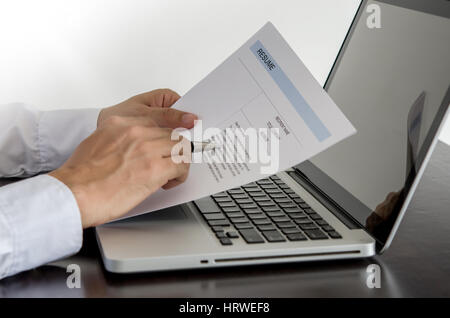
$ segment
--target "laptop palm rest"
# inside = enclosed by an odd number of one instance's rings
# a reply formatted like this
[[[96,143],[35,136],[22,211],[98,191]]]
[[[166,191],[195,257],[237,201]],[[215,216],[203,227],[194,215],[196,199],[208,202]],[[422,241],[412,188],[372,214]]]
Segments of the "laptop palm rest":
[[[170,208],[127,219],[114,222],[97,227],[97,235],[105,256],[116,259],[120,259],[162,256],[178,256],[212,250],[217,247],[207,228],[201,226],[193,214],[185,210],[180,206],[175,206]]]

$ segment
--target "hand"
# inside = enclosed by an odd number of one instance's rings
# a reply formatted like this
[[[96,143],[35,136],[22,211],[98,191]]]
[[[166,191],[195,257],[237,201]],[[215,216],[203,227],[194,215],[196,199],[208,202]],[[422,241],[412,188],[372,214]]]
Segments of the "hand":
[[[388,219],[392,212],[398,200],[401,193],[401,191],[396,191],[398,192],[391,192],[388,194],[383,202],[377,205],[374,212],[385,221]]]
[[[89,137],[81,143],[64,165],[49,174],[68,186],[74,194],[80,210],[83,228],[99,225],[117,218],[123,215],[161,187],[167,189],[184,182],[188,174],[189,164],[185,163],[175,164],[171,157],[171,148],[179,142],[171,140],[172,129],[159,127],[148,117],[126,117],[112,116],[103,121],[101,126]],[[188,142],[185,138],[181,142]]]
[[[366,228],[372,233],[381,228],[384,223],[388,220],[394,209],[401,194],[401,190],[396,192],[390,192],[382,203],[378,204],[375,209],[369,216],[366,220]]]
[[[197,118],[196,115],[169,108],[181,97],[177,93],[169,89],[159,89],[152,91],[135,96],[119,104],[104,109],[100,112],[97,123],[100,128],[106,120],[113,116],[130,117],[149,118],[156,122],[159,126],[164,127],[176,128],[181,127],[189,129],[194,126],[194,122]]]

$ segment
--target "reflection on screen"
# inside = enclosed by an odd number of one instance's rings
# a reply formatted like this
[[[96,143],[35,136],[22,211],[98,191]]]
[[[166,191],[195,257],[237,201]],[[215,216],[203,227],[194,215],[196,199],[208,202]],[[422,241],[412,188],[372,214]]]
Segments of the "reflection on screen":
[[[367,210],[351,211],[356,219],[370,229],[386,219],[397,201],[410,169],[416,169],[415,160],[444,97],[450,82],[450,40],[450,20],[445,18],[373,1],[381,7],[381,29],[370,29],[366,26],[364,13],[362,16],[328,88],[329,94],[357,129],[357,133],[313,158],[311,162],[332,178],[366,206]]]

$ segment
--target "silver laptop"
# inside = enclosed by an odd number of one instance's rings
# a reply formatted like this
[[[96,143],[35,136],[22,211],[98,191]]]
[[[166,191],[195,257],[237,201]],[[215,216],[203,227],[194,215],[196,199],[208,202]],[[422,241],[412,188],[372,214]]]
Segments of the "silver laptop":
[[[306,162],[285,171],[250,184],[179,206],[97,227],[96,232],[105,267],[108,271],[121,273],[291,262],[369,257],[383,252],[389,247],[437,141],[438,134],[448,112],[450,100],[450,43],[447,38],[450,33],[449,2],[444,0],[435,0],[432,6],[428,1],[362,1],[325,85],[326,90],[356,128],[357,133]]]

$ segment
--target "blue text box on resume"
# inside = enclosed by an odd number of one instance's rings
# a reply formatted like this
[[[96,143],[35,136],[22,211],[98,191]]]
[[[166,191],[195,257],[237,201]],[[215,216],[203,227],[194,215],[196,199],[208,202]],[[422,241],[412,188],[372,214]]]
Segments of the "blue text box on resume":
[[[249,48],[267,71],[290,102],[319,141],[322,141],[331,136],[329,131],[313,110],[304,99],[303,97],[283,71],[259,40],[258,40]]]

